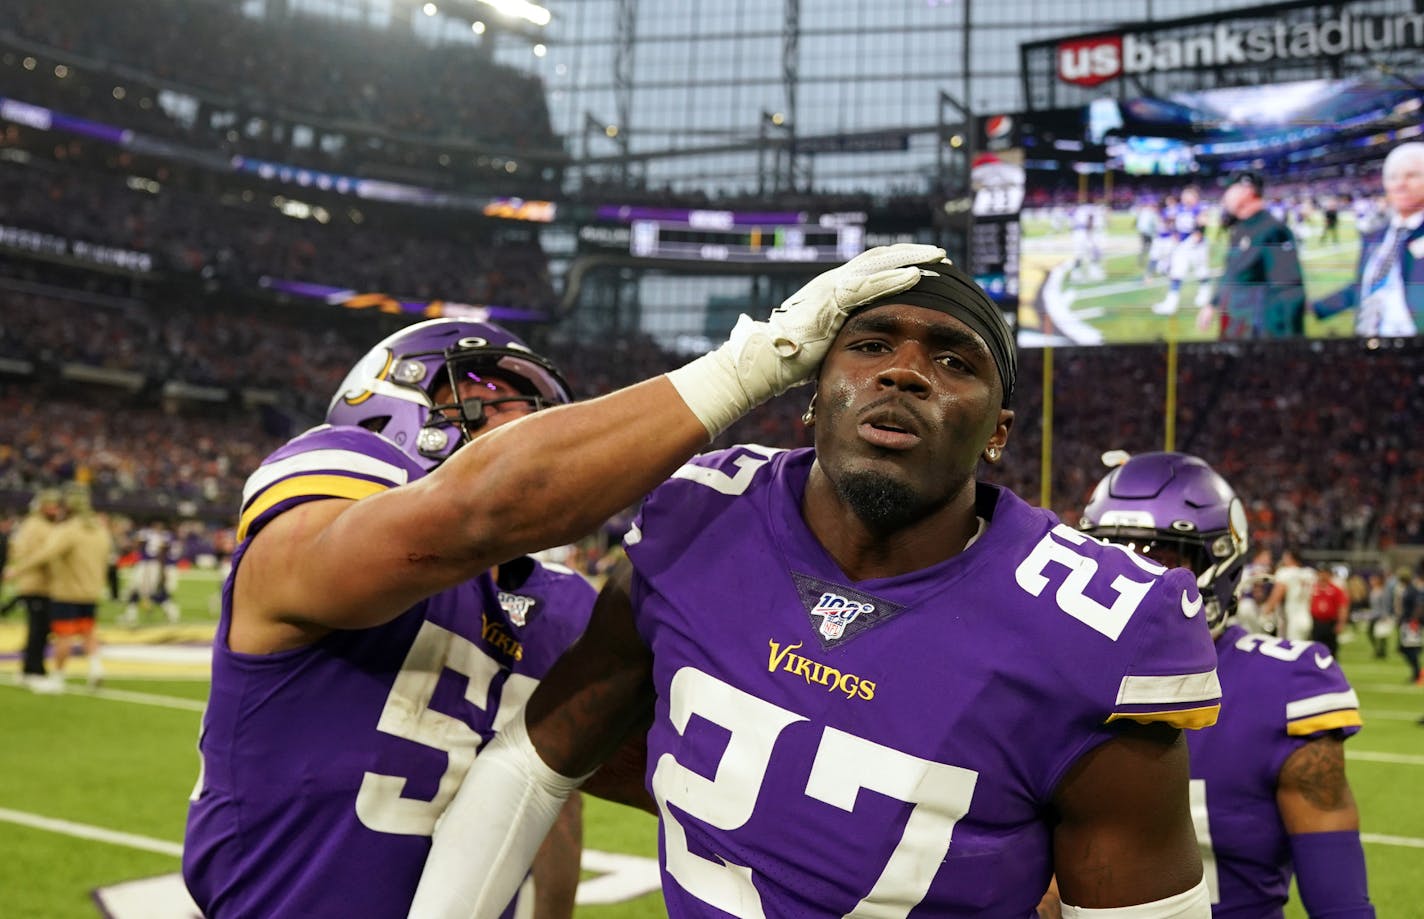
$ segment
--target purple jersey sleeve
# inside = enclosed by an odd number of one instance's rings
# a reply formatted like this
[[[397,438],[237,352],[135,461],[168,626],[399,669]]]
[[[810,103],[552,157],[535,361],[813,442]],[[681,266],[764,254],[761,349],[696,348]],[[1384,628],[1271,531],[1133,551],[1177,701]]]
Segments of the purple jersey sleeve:
[[[1221,689],[1216,671],[1216,658],[1202,611],[1204,604],[1192,573],[1179,568],[1160,573],[1126,632],[1135,632],[1135,651],[1122,678],[1109,721],[1127,719],[1142,722],[1164,722],[1180,728],[1199,729],[1215,724],[1220,710]],[[1136,563],[1138,555],[1122,553]]]
[[[419,478],[424,473],[417,464],[394,444],[378,434],[360,428],[323,425],[295,438],[266,458],[245,483],[237,537],[240,542],[249,539],[269,521],[288,509],[304,502],[326,498],[359,499]]]

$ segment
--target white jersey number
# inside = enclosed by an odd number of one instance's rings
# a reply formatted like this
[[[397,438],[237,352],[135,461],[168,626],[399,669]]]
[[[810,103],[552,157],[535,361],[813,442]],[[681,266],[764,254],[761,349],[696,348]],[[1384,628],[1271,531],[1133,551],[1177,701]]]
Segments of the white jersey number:
[[[1050,583],[1045,571],[1054,563],[1068,570],[1055,595],[1056,604],[1067,613],[1115,642],[1154,584],[1133,580],[1121,575],[1116,576],[1109,587],[1118,595],[1107,607],[1084,592],[1098,571],[1099,563],[1073,548],[1089,542],[1089,536],[1060,523],[1045,535],[1014,572],[1018,585],[1032,596],[1039,597]],[[1145,573],[1154,577],[1167,570],[1118,545],[1110,543],[1094,543],[1119,551]]]
[[[688,851],[686,831],[668,804],[722,831],[742,828],[752,817],[777,739],[789,725],[809,719],[761,699],[694,668],[685,666],[674,675],[669,691],[670,720],[679,733],[685,730],[693,713],[728,730],[731,734],[712,780],[681,765],[671,753],[660,756],[651,782],[663,819],[667,872],[689,893],[719,909],[745,919],[761,919],[765,914],[749,868],[720,859],[714,861]],[[878,792],[913,805],[906,827],[872,889],[848,915],[889,919],[904,917],[923,899],[950,846],[954,825],[968,811],[977,780],[977,772],[920,758],[826,726],[822,734],[805,789],[805,795],[852,813],[861,789]]]
[[[1239,650],[1247,652],[1255,651],[1267,657],[1284,662],[1292,662],[1297,660],[1315,644],[1311,641],[1289,640],[1262,635],[1249,634],[1237,639],[1236,646]]]
[[[681,467],[672,474],[671,478],[683,479],[699,483],[724,495],[737,496],[745,493],[756,473],[779,453],[784,451],[753,445],[742,445],[741,449],[748,451],[731,462],[737,471],[731,476],[719,469],[690,463]]]
[[[433,710],[428,706],[444,669],[455,671],[468,679],[463,697],[478,709],[487,710],[492,681],[501,671],[501,665],[471,641],[428,620],[424,622],[390,690],[377,725],[377,730],[448,753],[448,763],[431,801],[403,796],[408,777],[366,772],[355,803],[357,816],[366,827],[382,833],[431,836],[437,818],[445,809],[473,761],[481,742],[479,733],[462,720]],[[503,693],[493,725],[501,726],[532,693],[533,681],[512,676]]]

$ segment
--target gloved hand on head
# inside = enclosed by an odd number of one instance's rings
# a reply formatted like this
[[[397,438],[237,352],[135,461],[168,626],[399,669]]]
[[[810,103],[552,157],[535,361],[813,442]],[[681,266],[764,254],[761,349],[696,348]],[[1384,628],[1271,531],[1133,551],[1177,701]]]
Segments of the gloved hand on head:
[[[786,300],[764,321],[756,321],[743,314],[724,345],[667,375],[712,438],[757,404],[812,379],[848,314],[857,307],[916,286],[920,278],[919,265],[946,258],[943,248],[920,244],[901,244],[873,248],[814,278]]]

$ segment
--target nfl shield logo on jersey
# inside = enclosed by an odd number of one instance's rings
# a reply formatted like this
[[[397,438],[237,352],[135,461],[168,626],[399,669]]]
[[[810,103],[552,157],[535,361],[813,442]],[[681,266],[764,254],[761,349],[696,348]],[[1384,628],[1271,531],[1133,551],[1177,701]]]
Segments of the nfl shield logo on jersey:
[[[872,604],[859,602],[827,591],[821,595],[817,603],[810,611],[811,615],[822,617],[819,627],[819,633],[827,639],[834,640],[842,637],[847,626],[862,614],[872,614],[875,608]]]
[[[847,585],[839,584],[796,572],[791,572],[798,594],[808,615],[809,625],[815,630],[821,647],[827,649],[897,616],[904,608],[901,604],[859,591]]]
[[[511,624],[517,627],[522,627],[526,625],[530,614],[536,605],[536,598],[500,591],[498,595],[498,602]]]

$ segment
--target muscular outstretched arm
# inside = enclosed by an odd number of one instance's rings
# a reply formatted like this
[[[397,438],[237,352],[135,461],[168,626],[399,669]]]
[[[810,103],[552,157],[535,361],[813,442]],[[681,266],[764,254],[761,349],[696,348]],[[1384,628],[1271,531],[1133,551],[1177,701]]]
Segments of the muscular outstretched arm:
[[[254,538],[236,576],[234,648],[241,642],[240,625],[249,610],[257,620],[289,624],[292,643],[305,643],[307,627],[360,628],[382,623],[426,596],[469,579],[509,558],[579,537],[650,490],[707,442],[708,432],[665,376],[592,401],[547,409],[490,432],[462,448],[432,474],[412,483],[356,501],[330,500],[307,503],[280,515]]]
[[[941,248],[909,244],[873,249],[811,281],[761,323],[743,317],[724,346],[671,373],[587,402],[548,409],[498,428],[460,449],[429,477],[355,501],[312,501],[281,514],[254,537],[236,574],[231,645],[238,650],[261,653],[309,643],[329,629],[369,627],[386,622],[422,598],[466,580],[512,557],[579,537],[650,490],[749,408],[813,375],[849,309],[913,286],[919,280],[918,264],[944,257]]]
[[[1066,917],[1075,909],[1108,909],[1173,900],[1200,886],[1199,904],[1189,894],[1171,915],[1209,917],[1210,909],[1202,882],[1202,867],[1190,814],[1188,757],[1185,740],[1178,729],[1160,724],[1128,724],[1116,738],[1088,752],[1072,768],[1053,797],[1058,820],[1053,832],[1054,866],[1059,887]]]
[[[634,627],[629,588],[631,568],[625,561],[610,577],[596,603],[590,625],[581,639],[561,658],[527,703],[521,731],[511,725],[476,759],[437,828],[410,916],[420,918],[494,919],[511,899],[564,799],[580,781],[614,755],[630,734],[645,729],[654,699],[651,654]]]

